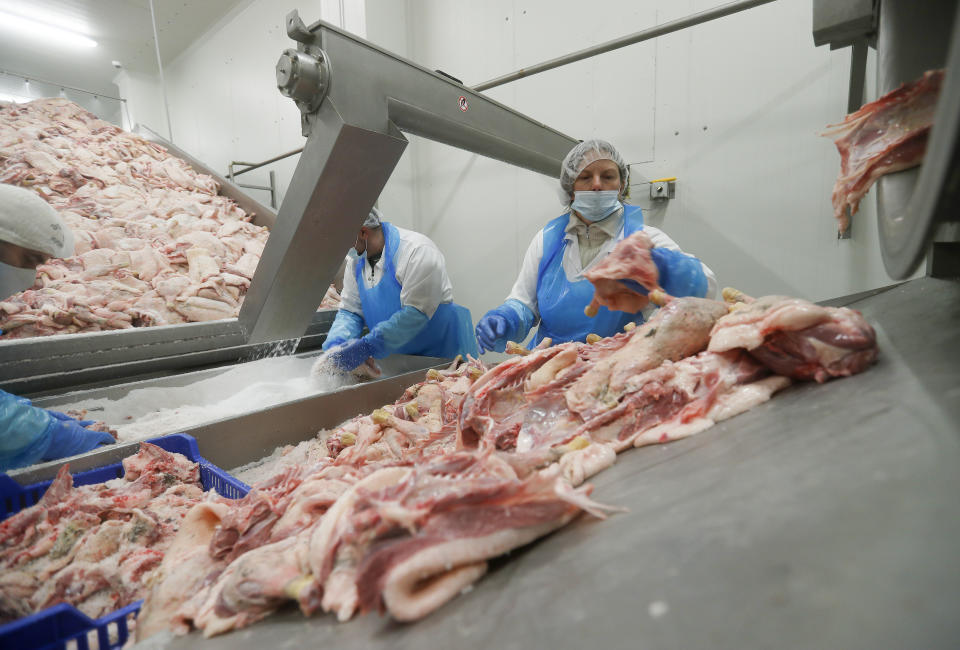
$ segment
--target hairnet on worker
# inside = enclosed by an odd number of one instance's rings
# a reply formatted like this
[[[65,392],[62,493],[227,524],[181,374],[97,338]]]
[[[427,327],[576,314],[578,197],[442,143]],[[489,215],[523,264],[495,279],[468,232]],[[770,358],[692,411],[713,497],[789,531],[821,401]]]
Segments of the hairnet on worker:
[[[382,216],[380,212],[376,207],[372,207],[370,212],[361,227],[373,228],[377,228],[381,227],[382,220]]]
[[[575,181],[584,168],[598,160],[611,160],[618,166],[623,188],[627,187],[629,171],[622,157],[613,145],[602,139],[588,139],[577,144],[566,156],[561,164],[560,184],[563,191],[564,203],[569,204],[573,191]]]
[[[73,254],[74,244],[72,232],[54,208],[32,191],[7,184],[0,184],[0,240],[28,249],[35,250],[57,258],[69,257]]]

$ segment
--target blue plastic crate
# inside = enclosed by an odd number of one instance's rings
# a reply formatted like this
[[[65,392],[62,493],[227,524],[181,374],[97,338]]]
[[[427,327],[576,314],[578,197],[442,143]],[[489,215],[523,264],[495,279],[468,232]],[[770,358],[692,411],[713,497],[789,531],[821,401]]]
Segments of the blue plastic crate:
[[[172,434],[146,441],[171,452],[179,453],[200,465],[201,484],[204,490],[214,489],[221,495],[228,498],[242,498],[249,490],[249,486],[234,478],[202,457],[199,453],[195,438],[186,434]],[[38,502],[53,480],[48,480],[26,486],[22,486],[6,474],[0,474],[0,521]],[[85,485],[105,482],[123,476],[123,464],[118,462],[106,466],[72,474],[74,485]]]
[[[130,634],[129,623],[139,611],[143,601],[138,601],[94,621],[69,604],[59,604],[0,627],[0,648],[45,650],[66,648],[112,650],[121,648],[127,641]],[[181,454],[199,465],[202,488],[206,491],[214,488],[222,496],[235,499],[244,497],[251,488],[200,456],[195,438],[186,434],[172,434],[147,441],[168,451]],[[6,474],[0,474],[0,521],[38,502],[53,481],[49,480],[23,487]],[[73,474],[74,485],[85,485],[103,482],[123,476],[122,462]]]
[[[24,650],[50,650],[66,648],[111,650],[121,648],[129,640],[132,631],[130,624],[144,602],[140,600],[98,619],[91,619],[68,604],[59,604],[0,627],[0,647]]]

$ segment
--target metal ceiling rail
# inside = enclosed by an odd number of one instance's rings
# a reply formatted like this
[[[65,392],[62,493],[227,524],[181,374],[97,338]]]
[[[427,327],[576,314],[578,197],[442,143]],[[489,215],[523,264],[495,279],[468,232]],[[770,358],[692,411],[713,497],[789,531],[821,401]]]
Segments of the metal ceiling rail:
[[[476,91],[482,91],[526,77],[643,41],[651,39],[771,2],[776,0],[739,0],[675,20],[610,41],[538,64],[521,69],[514,72],[476,85],[472,89]]]

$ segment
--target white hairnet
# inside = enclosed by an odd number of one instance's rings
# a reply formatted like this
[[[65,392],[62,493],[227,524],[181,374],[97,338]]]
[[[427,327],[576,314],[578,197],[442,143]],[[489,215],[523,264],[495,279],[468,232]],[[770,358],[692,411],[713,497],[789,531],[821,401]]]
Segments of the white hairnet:
[[[53,257],[62,258],[72,256],[74,249],[74,240],[72,232],[54,208],[32,191],[0,182],[0,240],[29,249],[45,253]]]
[[[588,139],[576,145],[566,156],[561,164],[560,185],[562,189],[565,203],[569,203],[569,197],[573,192],[574,184],[576,179],[585,167],[598,160],[610,160],[616,163],[619,169],[621,181],[626,188],[628,184],[629,171],[622,157],[612,144],[604,140],[596,139]]]
[[[371,228],[376,228],[381,226],[382,218],[380,211],[376,207],[372,207],[370,212],[368,216],[365,220],[361,226]]]

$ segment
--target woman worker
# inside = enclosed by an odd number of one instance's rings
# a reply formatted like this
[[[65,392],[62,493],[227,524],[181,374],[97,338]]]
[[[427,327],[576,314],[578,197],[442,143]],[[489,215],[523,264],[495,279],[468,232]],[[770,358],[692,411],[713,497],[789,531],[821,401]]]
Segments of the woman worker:
[[[593,287],[582,273],[608,254],[618,241],[642,229],[653,242],[652,257],[658,269],[660,286],[671,296],[715,297],[717,290],[714,274],[695,257],[683,253],[677,244],[659,229],[644,225],[641,208],[621,203],[628,181],[628,170],[621,156],[611,144],[603,140],[591,139],[580,143],[569,152],[562,163],[560,185],[570,204],[570,210],[549,223],[535,235],[526,252],[520,273],[505,303],[486,313],[477,325],[476,334],[481,351],[503,351],[507,341],[521,342],[536,322],[540,323],[530,348],[549,336],[554,342],[583,341],[590,332],[606,337],[618,333],[628,322],[644,322],[644,313],[625,313],[601,307],[595,317],[587,317],[583,311],[593,298]]]
[[[379,211],[375,207],[364,222],[346,265],[340,307],[323,346],[324,351],[336,348],[331,355],[332,361],[342,370],[351,371],[370,357],[379,359],[395,353],[452,358],[458,354],[478,354],[469,310],[453,302],[453,293],[443,256],[435,244],[424,235],[395,226],[381,219]],[[365,325],[370,332],[358,339]]]
[[[52,257],[69,257],[73,251],[72,234],[57,212],[45,201],[31,191],[6,184],[0,184],[0,300],[33,286],[36,267]],[[115,442],[110,434],[84,428],[90,421],[78,421],[64,414],[32,406],[29,400],[0,390],[0,471],[86,452],[101,444]]]

